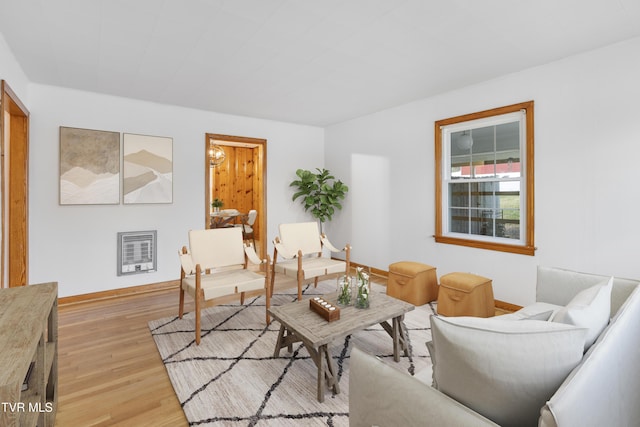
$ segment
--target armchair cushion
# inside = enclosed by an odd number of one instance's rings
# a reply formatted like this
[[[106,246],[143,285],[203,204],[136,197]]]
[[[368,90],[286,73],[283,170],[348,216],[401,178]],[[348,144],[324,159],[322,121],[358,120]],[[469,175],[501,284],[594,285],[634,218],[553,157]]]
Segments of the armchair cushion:
[[[431,316],[432,340],[431,347],[434,386],[442,392],[497,423],[504,426],[536,426],[540,409],[553,394],[582,357],[586,330],[568,325],[536,320],[523,322],[469,317],[446,318]]]
[[[302,263],[303,273],[305,278],[313,278],[335,273],[344,273],[345,269],[345,262],[340,260],[336,260],[328,258],[323,258],[318,257],[314,258],[303,258]],[[274,266],[275,272],[286,275],[287,276],[296,277],[298,273],[298,263],[297,259],[278,262]]]
[[[245,255],[241,229],[233,227],[216,229],[215,233],[208,230],[189,230],[189,244],[193,265],[199,264],[202,270],[244,264],[245,260]]]
[[[249,270],[241,269],[235,269],[218,272],[214,274],[206,274],[201,276],[201,284],[204,294],[204,299],[208,300],[219,297],[236,293],[254,290],[260,290],[264,288],[265,284],[265,276]],[[195,276],[184,277],[182,281],[183,289],[195,298],[196,280]]]
[[[319,230],[316,222],[306,222],[302,223],[298,223],[280,224],[279,229],[280,240],[286,248],[288,253],[296,253],[300,250],[304,255],[321,252],[322,250]]]

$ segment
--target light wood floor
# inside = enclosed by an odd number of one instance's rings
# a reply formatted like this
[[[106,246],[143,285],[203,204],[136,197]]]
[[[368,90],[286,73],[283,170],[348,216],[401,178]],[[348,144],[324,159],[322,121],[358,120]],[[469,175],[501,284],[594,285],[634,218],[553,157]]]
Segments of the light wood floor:
[[[58,385],[59,399],[55,426],[63,427],[72,426],[184,426],[188,425],[148,327],[149,321],[178,314],[178,290],[176,289],[59,306],[59,313]],[[295,280],[278,278],[275,285],[276,289],[296,288]],[[185,312],[194,311],[193,301],[187,296],[185,300]],[[213,304],[228,301],[230,297],[216,299]]]
[[[171,384],[147,325],[148,321],[177,314],[178,302],[178,289],[112,299],[68,305],[59,307],[59,399],[55,426],[186,426],[187,422]],[[190,300],[185,310],[194,310]]]
[[[169,316],[176,316],[178,308],[178,289],[59,306],[59,399],[55,426],[186,426],[187,423],[147,325],[149,321]],[[295,282],[276,282],[276,288],[295,287]],[[187,296],[185,310],[193,311],[193,302]],[[386,279],[380,278],[374,282],[386,285]]]

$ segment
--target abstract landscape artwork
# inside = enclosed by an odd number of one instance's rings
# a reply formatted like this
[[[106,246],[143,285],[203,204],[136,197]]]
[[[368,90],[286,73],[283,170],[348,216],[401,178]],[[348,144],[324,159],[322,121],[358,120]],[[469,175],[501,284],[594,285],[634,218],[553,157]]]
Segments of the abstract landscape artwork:
[[[164,203],[172,203],[173,197],[172,171],[173,167],[172,158],[172,138],[131,134],[125,133],[123,139],[123,169],[124,179],[123,188],[125,204]]]
[[[93,130],[65,127],[60,127],[60,205],[96,204],[120,204],[120,133],[116,132]]]

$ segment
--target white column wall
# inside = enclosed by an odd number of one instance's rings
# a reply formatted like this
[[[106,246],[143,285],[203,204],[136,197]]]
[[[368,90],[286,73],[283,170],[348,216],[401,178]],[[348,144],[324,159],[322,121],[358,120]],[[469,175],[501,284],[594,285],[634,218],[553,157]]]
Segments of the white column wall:
[[[326,167],[350,184],[354,159],[370,156],[387,159],[390,198],[379,185],[376,176],[383,172],[377,167],[370,167],[370,186],[363,186],[361,178],[339,216],[328,228],[332,235],[341,235],[353,245],[352,257],[354,261],[386,270],[390,262],[413,260],[437,266],[438,276],[455,271],[472,272],[492,278],[497,299],[521,305],[534,301],[536,265],[555,266],[603,274],[640,278],[637,246],[640,234],[635,223],[640,206],[640,194],[637,183],[637,166],[640,155],[640,132],[638,128],[640,113],[640,37],[631,40],[452,92],[422,100],[328,127],[326,133]],[[435,243],[434,121],[529,100],[535,100],[535,243],[538,248],[534,257]],[[367,205],[367,214],[351,205],[356,200]]]

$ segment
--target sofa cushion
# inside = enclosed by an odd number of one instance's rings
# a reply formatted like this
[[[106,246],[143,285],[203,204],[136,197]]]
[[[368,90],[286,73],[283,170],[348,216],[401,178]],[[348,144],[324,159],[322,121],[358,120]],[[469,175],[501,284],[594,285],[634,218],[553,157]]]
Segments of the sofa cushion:
[[[535,302],[537,303],[530,304],[515,312],[494,317],[495,319],[508,320],[548,320],[553,317],[554,314],[563,307],[547,303]]]
[[[586,329],[564,324],[535,320],[524,322],[467,317],[447,318],[431,316],[433,377],[434,387],[497,423],[504,426],[536,426],[540,409],[582,358]]]
[[[613,276],[607,280],[599,284],[586,289],[580,292],[564,307],[558,311],[556,313],[551,320],[555,322],[568,324],[589,329],[585,341],[585,351],[592,345],[600,334],[605,328],[609,322],[610,317],[611,295]]]
[[[525,315],[522,317],[517,320],[535,320],[548,321],[551,317],[554,311],[550,310],[548,311]]]
[[[549,303],[562,306],[566,306],[577,293],[590,287],[600,284],[603,280],[607,280],[610,277],[562,269],[538,266],[536,281],[536,301]]]
[[[348,421],[350,426],[439,426],[494,427],[498,426],[465,406],[409,375],[354,346],[351,352],[349,380],[349,417]],[[302,421],[293,419],[288,425],[310,425]],[[332,403],[326,402],[325,406]]]

